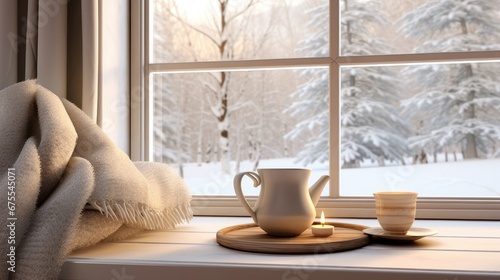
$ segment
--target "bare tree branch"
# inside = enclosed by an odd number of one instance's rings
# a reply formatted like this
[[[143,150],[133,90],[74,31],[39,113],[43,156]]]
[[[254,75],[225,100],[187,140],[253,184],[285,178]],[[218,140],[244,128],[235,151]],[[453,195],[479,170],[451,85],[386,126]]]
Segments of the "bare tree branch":
[[[243,9],[238,12],[237,12],[230,17],[228,18],[226,22],[229,23],[233,20],[239,16],[244,13],[254,5],[260,1],[257,0],[251,0],[247,5],[247,6],[243,8]]]
[[[199,33],[207,38],[216,45],[219,46],[219,45],[221,43],[217,42],[216,38],[212,37],[211,35],[204,31],[200,29],[189,23],[180,17],[180,16],[173,13],[168,9],[167,8],[167,12],[182,23],[182,24],[187,26],[195,31]],[[177,12],[178,14],[178,11]]]

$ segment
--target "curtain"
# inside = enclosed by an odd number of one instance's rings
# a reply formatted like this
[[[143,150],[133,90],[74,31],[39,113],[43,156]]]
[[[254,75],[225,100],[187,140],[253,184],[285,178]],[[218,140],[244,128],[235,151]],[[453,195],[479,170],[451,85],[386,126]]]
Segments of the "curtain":
[[[119,147],[127,153],[129,149],[129,81],[129,14],[130,4],[128,0],[0,0],[0,36],[5,39],[0,40],[0,89],[23,80],[33,79],[59,96],[73,102],[106,131]]]

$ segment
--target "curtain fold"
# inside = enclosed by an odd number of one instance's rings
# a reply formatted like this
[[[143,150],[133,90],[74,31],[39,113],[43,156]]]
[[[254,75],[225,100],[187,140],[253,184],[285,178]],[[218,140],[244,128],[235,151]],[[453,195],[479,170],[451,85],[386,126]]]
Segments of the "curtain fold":
[[[82,41],[86,43],[82,45],[82,57],[84,58],[82,62],[82,91],[88,94],[82,96],[82,109],[90,114],[94,120],[100,124],[98,117],[99,86],[98,77],[100,61],[99,56],[99,37],[97,36],[99,33],[99,4],[97,0],[84,0],[82,3],[82,10],[87,12],[82,13]]]
[[[21,31],[21,38],[25,38],[26,42],[25,44],[24,57],[24,79],[33,79],[37,77],[37,69],[36,65],[38,48],[38,0],[28,0],[26,7],[26,15],[20,19],[22,24],[18,27],[18,32]],[[19,54],[23,55],[23,50],[19,50]],[[22,30],[19,30],[20,26]]]
[[[67,12],[66,5],[60,5],[56,0],[38,0],[38,15],[37,62],[36,60],[37,73],[36,77],[39,83],[56,93],[60,93],[63,97],[66,91],[67,81],[66,77],[67,69],[67,23]],[[37,2],[37,0],[30,0],[30,2]]]
[[[18,4],[16,0],[0,0],[1,9],[0,10],[0,35],[2,39],[0,42],[0,88],[3,88],[16,82],[18,73],[17,60],[17,45],[18,47],[17,24]]]
[[[93,120],[97,122],[98,111],[99,89],[98,82],[100,55],[99,52],[99,19],[98,0],[71,0],[68,5],[68,36],[68,75],[67,98],[74,103],[90,116]]]

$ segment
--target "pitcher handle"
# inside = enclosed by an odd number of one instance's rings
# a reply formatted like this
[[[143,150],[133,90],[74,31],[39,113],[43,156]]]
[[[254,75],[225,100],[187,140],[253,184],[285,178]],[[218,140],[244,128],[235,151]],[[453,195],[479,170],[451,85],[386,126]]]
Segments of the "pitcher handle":
[[[261,180],[258,174],[254,172],[250,171],[247,172],[242,172],[237,174],[234,179],[234,189],[237,197],[241,202],[246,210],[251,216],[255,223],[258,223],[255,211],[251,208],[242,191],[241,184],[243,178],[246,174],[251,180],[252,178],[254,186],[255,188],[261,184]]]

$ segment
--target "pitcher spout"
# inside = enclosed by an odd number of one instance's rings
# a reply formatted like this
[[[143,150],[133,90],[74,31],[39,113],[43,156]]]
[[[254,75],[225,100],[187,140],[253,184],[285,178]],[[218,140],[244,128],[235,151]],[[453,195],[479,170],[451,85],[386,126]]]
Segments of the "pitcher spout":
[[[318,202],[322,192],[327,182],[329,181],[330,177],[331,176],[325,175],[324,175],[320,177],[316,183],[309,188],[309,191],[310,197],[314,205],[315,207],[317,203]]]

